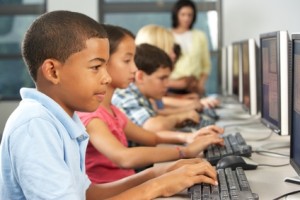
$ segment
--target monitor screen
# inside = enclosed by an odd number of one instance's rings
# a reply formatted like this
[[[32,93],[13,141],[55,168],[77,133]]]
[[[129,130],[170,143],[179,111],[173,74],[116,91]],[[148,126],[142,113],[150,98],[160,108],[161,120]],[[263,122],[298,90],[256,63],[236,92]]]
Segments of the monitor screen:
[[[291,164],[296,171],[297,171],[298,175],[300,175],[300,125],[300,78],[299,80],[300,74],[300,34],[296,34],[292,35],[292,63],[291,61],[293,74],[292,93],[293,93],[292,98],[292,111],[291,140],[291,144],[290,148],[291,148],[290,156]]]
[[[260,48],[262,80],[261,82],[262,86],[261,98],[262,106],[261,104],[262,121],[266,126],[270,128],[275,132],[282,135],[289,135],[289,107],[288,103],[290,98],[289,99],[288,76],[288,46],[289,44],[287,31],[279,31],[277,32],[268,33],[260,35]]]
[[[244,107],[246,111],[248,111],[250,115],[255,115],[258,113],[259,109],[259,103],[258,97],[260,96],[259,92],[260,90],[259,89],[260,85],[258,83],[260,82],[259,69],[259,65],[257,53],[258,53],[258,47],[254,39],[253,40],[252,38],[247,40],[241,41],[241,47],[242,53],[241,52],[242,83],[242,102]]]

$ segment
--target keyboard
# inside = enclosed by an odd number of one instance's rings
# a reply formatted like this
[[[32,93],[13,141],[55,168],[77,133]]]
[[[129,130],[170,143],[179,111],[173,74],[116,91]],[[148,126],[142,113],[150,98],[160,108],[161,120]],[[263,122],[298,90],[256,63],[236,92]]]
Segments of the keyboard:
[[[203,114],[215,120],[218,120],[219,118],[219,117],[216,113],[215,109],[211,108],[204,108],[203,110]]]
[[[247,145],[245,140],[242,135],[238,132],[234,133],[223,136],[224,140],[224,146],[215,145],[211,145],[204,151],[204,155],[207,160],[213,165],[216,165],[217,163],[222,157],[230,155],[236,155],[248,157],[251,157],[252,151],[252,147],[249,145]]]
[[[258,200],[259,198],[257,194],[252,192],[251,188],[244,171],[241,167],[237,167],[234,171],[230,168],[220,169],[217,170],[218,176],[218,181],[219,185],[217,186],[206,184],[197,184],[189,188],[188,191],[191,200]]]
[[[201,123],[196,123],[190,120],[186,121],[184,124],[184,126],[179,128],[178,130],[184,132],[193,132],[199,130],[201,128],[211,125],[215,124],[215,121],[213,120],[202,118],[200,122]]]

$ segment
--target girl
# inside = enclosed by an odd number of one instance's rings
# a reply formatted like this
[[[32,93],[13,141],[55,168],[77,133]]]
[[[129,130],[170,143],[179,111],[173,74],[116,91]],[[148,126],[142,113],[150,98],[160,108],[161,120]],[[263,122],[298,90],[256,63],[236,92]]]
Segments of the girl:
[[[99,108],[94,113],[78,113],[82,121],[85,125],[90,137],[90,141],[87,148],[86,159],[86,171],[91,181],[95,183],[102,183],[114,181],[131,175],[135,173],[133,169],[150,165],[154,163],[175,160],[181,158],[194,158],[210,144],[223,144],[223,139],[219,138],[219,133],[223,133],[223,129],[215,126],[211,126],[194,133],[178,133],[167,131],[155,133],[147,131],[136,125],[132,122],[117,108],[111,104],[111,98],[116,88],[126,88],[134,79],[135,73],[137,69],[134,61],[134,57],[136,48],[133,34],[124,28],[108,25],[104,25],[109,36],[110,52],[110,58],[107,65],[107,69],[112,78],[112,82],[109,85],[104,99]],[[191,143],[186,146],[176,146],[154,147],[160,143]],[[127,139],[145,146],[128,148]]]

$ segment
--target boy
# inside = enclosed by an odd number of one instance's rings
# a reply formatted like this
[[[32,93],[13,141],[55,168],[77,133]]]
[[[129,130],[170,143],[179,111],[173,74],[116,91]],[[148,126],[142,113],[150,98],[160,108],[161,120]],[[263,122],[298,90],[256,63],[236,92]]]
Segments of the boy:
[[[195,122],[199,122],[199,114],[194,110],[192,110],[176,114],[166,115],[158,115],[155,111],[150,102],[150,98],[157,100],[162,98],[168,90],[168,79],[172,69],[172,62],[169,56],[164,51],[157,47],[145,43],[137,46],[135,58],[135,62],[138,69],[135,76],[135,82],[131,84],[128,88],[121,90],[116,90],[113,96],[112,103],[124,111],[132,121],[146,129],[154,131],[170,130],[183,123],[187,120],[191,120]]]
[[[34,22],[26,33],[22,49],[22,54],[31,75],[36,85],[36,89],[22,88],[20,92],[22,99],[21,103],[8,119],[4,132],[0,150],[0,199],[70,199],[74,200],[85,199],[103,199],[107,198],[116,199],[151,199],[161,196],[170,196],[196,183],[201,182],[216,184],[216,172],[208,163],[197,159],[180,161],[174,165],[161,170],[152,168],[143,172],[111,184],[95,185],[90,182],[85,173],[85,154],[88,136],[75,111],[92,112],[98,107],[105,94],[107,85],[112,81],[106,70],[106,65],[109,58],[109,46],[107,35],[102,26],[87,16],[77,13],[66,11],[54,11],[43,15]]]

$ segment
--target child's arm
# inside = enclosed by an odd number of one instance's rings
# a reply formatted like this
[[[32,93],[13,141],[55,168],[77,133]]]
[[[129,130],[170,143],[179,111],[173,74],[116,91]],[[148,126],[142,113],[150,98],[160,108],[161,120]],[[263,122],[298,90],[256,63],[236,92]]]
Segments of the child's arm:
[[[223,129],[214,125],[207,127],[201,129],[193,133],[187,133],[171,131],[164,131],[152,132],[138,126],[129,120],[124,130],[127,137],[130,140],[145,146],[154,146],[158,144],[164,143],[175,144],[179,144],[190,143],[194,141],[196,137],[200,135],[211,134],[221,134],[225,131]]]
[[[187,135],[189,135],[190,134],[183,133],[179,133],[172,131],[163,131],[155,132],[149,131],[135,124],[129,120],[124,130],[128,139],[142,145],[147,146],[155,146],[158,144],[163,143],[180,144],[188,142]]]
[[[175,160],[183,157],[188,158],[194,158],[209,145],[213,143],[219,143],[221,144],[223,140],[218,137],[217,134],[209,134],[209,132],[206,134],[198,136],[202,138],[196,140],[187,146],[178,148],[178,147],[163,146],[155,147],[135,147],[129,148],[120,143],[120,141],[112,134],[107,126],[104,122],[99,119],[95,119],[91,120],[87,127],[87,130],[90,136],[90,141],[97,150],[103,154],[113,162],[117,165],[122,168],[134,168],[143,167],[155,163]],[[156,138],[154,134],[150,135],[149,132],[143,132],[139,133],[135,132],[130,135],[131,140],[133,135],[136,138],[144,138],[144,142],[149,139],[155,142]],[[126,132],[129,131],[127,126]],[[144,136],[143,133],[148,134]]]
[[[168,86],[169,88],[180,89],[186,89],[188,86],[191,80],[190,79],[192,78],[186,77],[182,77],[184,78],[174,79],[168,79]]]
[[[157,114],[162,115],[167,115],[179,113],[188,111],[189,110],[194,110],[201,111],[202,109],[202,105],[199,100],[187,99],[181,99],[174,97],[170,97],[166,96],[168,97],[163,97],[163,100],[164,108],[160,109],[155,109]]]
[[[158,116],[148,118],[143,124],[143,128],[147,129],[148,130],[156,132],[157,131],[168,130],[172,130],[178,125],[182,123],[186,120],[191,120],[197,123],[199,122],[199,115],[195,110],[192,110],[184,112],[165,116],[157,115]]]
[[[217,183],[217,175],[215,170],[208,162],[197,159],[189,159],[187,160],[181,160],[164,169],[160,168],[156,169],[152,168],[147,169],[139,173],[112,183],[93,185],[90,186],[86,193],[87,200],[102,199],[125,199],[123,200],[132,199],[143,199],[147,200],[162,196],[166,197],[171,196],[197,183],[202,183],[200,182],[216,185]]]
[[[97,150],[103,154],[113,162],[117,165],[122,168],[134,168],[143,167],[157,162],[161,162],[175,160],[180,158],[180,155],[178,149],[174,147],[139,147],[129,148],[125,146],[112,134],[110,130],[104,122],[96,118],[91,120],[87,126],[87,131],[90,136],[90,141]],[[152,145],[156,145],[155,135],[149,136],[146,138],[152,140]],[[158,156],[152,156],[156,154]]]
[[[185,106],[192,107],[194,109],[200,110],[202,109],[202,105],[199,100],[200,99],[190,99],[178,97],[170,96],[165,96],[162,98],[164,105],[172,107],[187,107]]]

